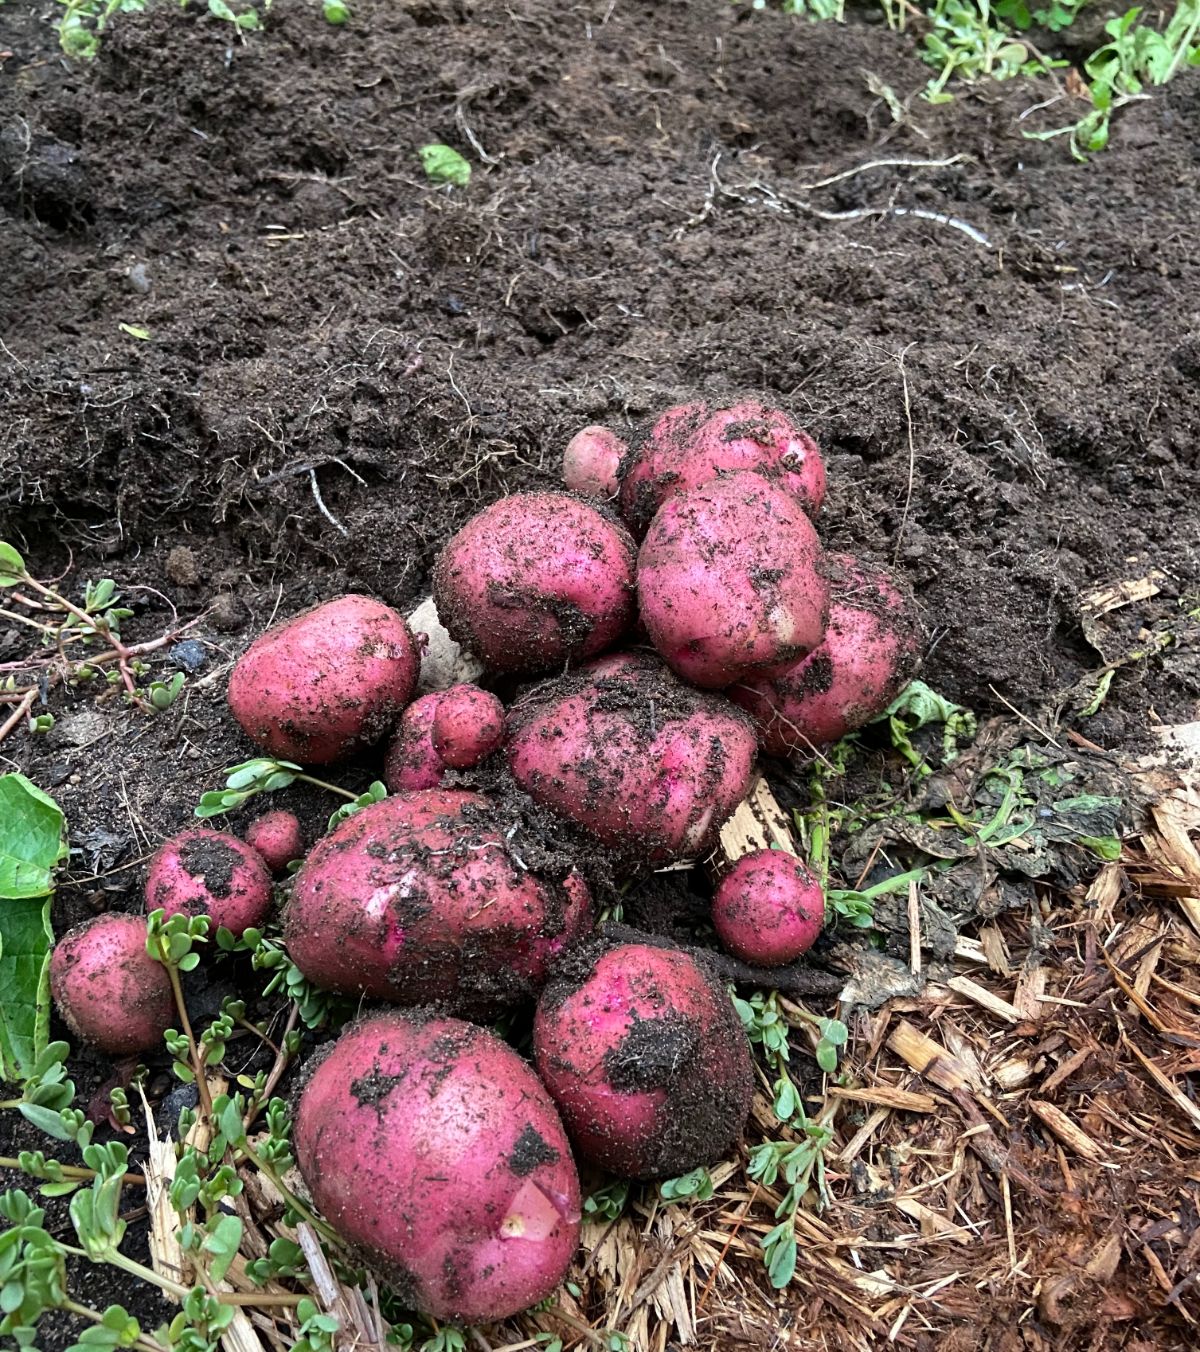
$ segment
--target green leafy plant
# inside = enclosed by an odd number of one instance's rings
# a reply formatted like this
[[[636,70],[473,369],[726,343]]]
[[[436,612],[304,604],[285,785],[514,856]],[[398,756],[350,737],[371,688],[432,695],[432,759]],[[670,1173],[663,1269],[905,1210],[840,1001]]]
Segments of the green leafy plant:
[[[1200,67],[1200,0],[1178,0],[1174,12],[1162,31],[1141,21],[1144,10],[1137,6],[1104,24],[1109,40],[1084,62],[1091,109],[1075,123],[1046,131],[1024,133],[1029,139],[1046,140],[1068,135],[1072,154],[1080,161],[1107,146],[1113,112],[1142,96],[1145,86],[1165,86],[1185,66]]]
[[[50,1004],[48,969],[53,936],[49,922],[55,868],[68,856],[63,815],[56,802],[19,773],[0,775],[0,992],[0,1080],[17,1081],[36,1076],[47,1048]]]
[[[631,1184],[624,1180],[615,1180],[603,1186],[584,1199],[583,1212],[585,1216],[607,1221],[616,1220],[623,1212],[629,1200]]]
[[[326,790],[347,799],[346,803],[331,815],[327,828],[331,830],[339,823],[363,808],[387,797],[387,788],[381,781],[375,781],[360,795],[310,775],[294,762],[265,758],[255,758],[226,769],[226,784],[225,789],[203,793],[194,815],[206,819],[237,809],[258,795],[274,792],[288,787],[298,780]]]
[[[801,1110],[793,1127],[801,1133],[799,1140],[765,1142],[751,1149],[747,1172],[749,1177],[767,1187],[773,1187],[781,1178],[786,1189],[775,1210],[775,1217],[780,1222],[761,1239],[764,1261],[771,1284],[777,1289],[785,1288],[794,1276],[798,1253],[795,1232],[795,1215],[805,1197],[814,1186],[822,1202],[826,1199],[824,1154],[832,1139],[832,1130],[826,1123],[807,1119]]]
[[[248,31],[257,31],[262,27],[258,12],[250,6],[242,11],[235,11],[226,0],[207,0],[208,13],[217,18],[230,23],[241,33]]]
[[[460,187],[466,187],[469,183],[471,175],[471,165],[462,155],[451,147],[441,143],[432,143],[420,147],[418,152],[426,176],[434,183],[448,183]]]
[[[344,25],[350,17],[350,7],[339,0],[324,0],[323,7],[323,17],[329,24],[337,26]]]
[[[169,682],[155,681],[149,692],[137,683],[149,670],[141,658],[175,640],[190,624],[147,642],[127,646],[121,635],[121,624],[134,613],[120,603],[121,596],[112,578],[85,583],[82,605],[31,576],[20,553],[7,542],[0,542],[0,590],[10,593],[0,610],[0,617],[38,633],[42,652],[25,660],[4,665],[0,672],[6,673],[0,691],[0,701],[17,703],[16,711],[0,726],[0,742],[59,682],[75,688],[96,681],[115,692],[119,687],[127,701],[146,711],[170,706],[185,680],[179,672]],[[43,731],[54,723],[50,714],[40,714],[31,720],[31,731]],[[27,677],[24,684],[18,682],[18,673]]]
[[[659,1197],[666,1202],[677,1202],[683,1200],[705,1201],[712,1197],[714,1190],[712,1180],[706,1168],[699,1167],[681,1176],[659,1182]]]
[[[59,40],[63,51],[70,57],[92,59],[98,54],[102,34],[114,14],[144,11],[147,0],[57,0],[63,10],[58,23]]]

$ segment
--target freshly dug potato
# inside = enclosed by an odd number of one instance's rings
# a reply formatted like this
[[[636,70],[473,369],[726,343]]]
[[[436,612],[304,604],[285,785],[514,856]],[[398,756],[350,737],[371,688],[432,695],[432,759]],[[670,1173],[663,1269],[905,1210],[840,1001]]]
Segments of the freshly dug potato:
[[[452,637],[496,672],[530,675],[592,656],[617,641],[633,621],[635,545],[624,527],[589,503],[560,493],[525,493],[501,499],[477,515],[445,545],[432,574],[434,597],[439,615]]]
[[[919,663],[921,632],[913,601],[885,568],[862,563],[848,555],[826,555],[831,581],[832,602],[825,638],[812,653],[770,676],[749,676],[730,690],[730,697],[754,716],[762,749],[775,756],[810,751],[835,741],[866,724],[882,712],[914,675]]]
[[[228,696],[231,712],[248,736],[274,757],[312,764],[325,764],[348,756],[384,737],[414,693],[420,664],[420,650],[403,617],[384,604],[366,596],[346,594],[264,632],[239,659],[230,677]]]
[[[774,672],[808,654],[824,637],[830,591],[823,570],[823,552],[814,529],[793,497],[755,473],[736,473],[669,498],[652,521],[638,556],[638,589],[641,618],[656,649],[683,679],[705,688],[724,688],[753,674]]]
[[[626,443],[609,429],[598,425],[589,425],[573,436],[564,451],[562,473],[564,485],[570,490],[587,496],[610,500],[616,497],[619,487],[618,470],[623,457],[629,452]]]
[[[680,682],[653,655],[628,653],[607,656],[578,674],[543,683],[524,695],[509,711],[510,735],[507,752],[514,777],[532,798],[575,823],[632,863],[663,863],[698,855],[713,843],[719,829],[749,789],[755,749],[752,727],[726,699],[694,690]]]
[[[266,862],[257,849],[229,834],[206,828],[192,828],[167,840],[151,860],[145,886],[146,911],[164,910],[168,917],[177,914],[210,916],[213,931],[222,926],[239,938],[247,927],[260,927],[269,911],[272,898],[272,881]]]
[[[274,810],[257,817],[245,830],[245,842],[258,853],[272,872],[283,872],[289,863],[303,856],[304,842],[300,821],[294,813],[284,810]]]
[[[437,787],[447,767],[434,747],[432,738],[434,715],[444,692],[438,691],[419,697],[405,709],[387,749],[384,767],[384,780],[390,792],[397,793]]]
[[[83,1042],[111,1055],[128,1055],[150,1049],[161,1043],[163,1034],[178,1018],[167,970],[146,953],[146,923],[143,917],[113,913],[101,915],[69,930],[56,944],[49,963],[52,997],[65,1023]]]
[[[534,1048],[538,1071],[559,1108],[579,1157],[623,1177],[645,1179],[675,1176],[717,1162],[733,1148],[749,1112],[753,1088],[752,1065],[747,1037],[727,993],[713,974],[685,953],[633,943],[606,949],[600,940],[582,943],[565,956],[539,999],[534,1028]]]
[[[544,980],[549,959],[591,924],[590,894],[581,876],[573,872],[561,881],[542,879],[520,865],[506,846],[506,827],[495,805],[481,794],[433,789],[393,796],[359,811],[316,845],[296,874],[283,932],[290,956],[305,976],[320,987],[408,1005],[434,1003],[484,1019],[537,992]]]
[[[759,473],[793,497],[814,520],[825,498],[826,482],[824,463],[815,441],[779,410],[748,399],[727,408],[712,409],[705,401],[674,407],[661,416],[637,450],[626,458],[620,489],[620,511],[635,534],[641,535],[663,502],[675,493],[703,485],[725,473],[748,470]]]
[[[813,946],[823,929],[825,908],[823,891],[817,878],[800,859],[783,850],[763,849],[741,856],[719,882],[712,905],[712,921],[723,948],[744,961],[763,967],[789,964]]]
[[[456,1019],[393,1013],[370,1017],[346,1029],[313,1069],[298,1098],[294,1137],[298,1165],[317,1206],[333,1227],[357,1248],[405,1306],[433,1317],[467,1324],[502,1320],[549,1296],[564,1277],[579,1239],[580,1191],[576,1169],[555,1107],[531,1068],[494,1034]]]
[[[471,768],[502,747],[506,734],[505,708],[496,696],[472,684],[461,684],[442,693],[437,705],[432,726],[432,746],[445,765],[458,769]]]

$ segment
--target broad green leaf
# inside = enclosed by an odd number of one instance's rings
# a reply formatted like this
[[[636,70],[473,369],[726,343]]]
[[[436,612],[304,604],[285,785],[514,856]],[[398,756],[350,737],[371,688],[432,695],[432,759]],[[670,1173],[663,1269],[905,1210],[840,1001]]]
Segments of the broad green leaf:
[[[15,1081],[30,1078],[47,1045],[50,1007],[48,968],[53,937],[49,916],[54,866],[64,857],[63,816],[56,803],[21,774],[0,775],[0,992],[0,1079]]]
[[[460,187],[468,186],[471,175],[471,165],[465,158],[451,147],[441,143],[432,143],[419,148],[419,153],[424,170],[428,178],[435,183],[451,183]]]
[[[26,574],[25,564],[21,556],[15,548],[5,542],[0,541],[0,587],[10,587],[18,584]]]

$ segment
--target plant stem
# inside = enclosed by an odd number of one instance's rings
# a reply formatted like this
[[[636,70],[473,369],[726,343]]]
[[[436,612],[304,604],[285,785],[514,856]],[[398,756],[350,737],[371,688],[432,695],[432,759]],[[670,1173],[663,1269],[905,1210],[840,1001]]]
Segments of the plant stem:
[[[5,618],[35,629],[41,632],[53,635],[55,631],[52,627],[15,612],[0,607],[0,618]]]
[[[96,1172],[86,1167],[78,1166],[60,1165],[59,1170],[64,1178],[87,1180],[97,1177]],[[31,1177],[48,1178],[48,1173],[36,1173],[22,1168],[19,1159],[0,1155],[0,1168],[7,1168],[29,1173]],[[146,1183],[145,1175],[130,1172],[123,1175],[123,1182],[132,1186],[144,1187]],[[0,1103],[0,1107],[16,1106],[15,1102]]]
[[[59,1307],[76,1316],[97,1324],[103,1323],[103,1315],[92,1309],[68,1298]],[[163,1345],[145,1333],[140,1333],[134,1345],[146,1352],[169,1352]]]
[[[343,1244],[341,1237],[319,1218],[284,1184],[277,1170],[261,1158],[246,1139],[240,1146],[245,1158],[272,1182],[290,1208],[295,1211],[327,1239],[340,1246]]]
[[[37,689],[30,689],[7,720],[0,727],[0,743],[26,718],[38,695]]]
[[[286,1049],[287,1037],[294,1029],[298,1020],[299,1007],[294,1001],[278,1048],[275,1061],[265,1083],[261,1097],[257,1102],[251,1102],[243,1124],[248,1131],[264,1105],[269,1099],[291,1060],[291,1056]]]
[[[189,1053],[195,1075],[200,1104],[205,1117],[211,1121],[213,1108],[205,1073],[205,1064],[197,1047],[180,984],[178,969],[173,963],[167,962],[166,968],[178,1010],[180,1014],[182,1027],[189,1045]]]
[[[292,772],[295,778],[327,790],[343,797],[350,801],[357,801],[358,795],[339,786],[324,781],[302,772]]]

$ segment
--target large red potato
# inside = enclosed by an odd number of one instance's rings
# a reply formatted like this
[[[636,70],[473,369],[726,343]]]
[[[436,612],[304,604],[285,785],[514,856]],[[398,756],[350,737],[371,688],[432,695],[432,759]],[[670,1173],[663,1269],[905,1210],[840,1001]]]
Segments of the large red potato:
[[[887,570],[843,555],[827,555],[827,565],[831,574],[832,600],[825,638],[812,653],[771,676],[747,676],[728,693],[755,718],[762,749],[777,756],[810,751],[836,741],[877,717],[914,675],[919,662],[921,633],[913,602]]]
[[[403,617],[376,599],[347,594],[265,631],[239,659],[230,677],[228,696],[231,711],[248,736],[274,757],[310,764],[324,764],[344,758],[384,737],[414,693],[420,664],[420,650]]]
[[[793,497],[755,473],[736,473],[669,498],[652,521],[638,556],[638,589],[641,618],[656,649],[682,678],[704,688],[724,688],[753,674],[773,672],[807,655],[824,637],[830,592],[823,568],[823,553],[816,532]]]
[[[178,1017],[167,970],[146,952],[146,920],[135,915],[113,913],[99,916],[68,931],[56,944],[50,961],[50,984],[54,1001],[66,1025],[85,1042],[111,1055],[130,1055],[156,1047]]]
[[[628,653],[607,656],[578,674],[539,684],[509,710],[510,739],[506,750],[514,777],[532,798],[574,822],[631,863],[663,863],[700,854],[715,841],[717,831],[748,791],[756,748],[752,727],[735,707],[722,697],[696,691],[676,679],[656,656]]]
[[[534,1028],[534,1048],[538,1071],[558,1106],[580,1158],[626,1178],[672,1177],[717,1162],[735,1146],[748,1114],[754,1085],[748,1040],[727,993],[713,974],[686,953],[629,943],[606,950],[600,942],[582,944],[563,961],[539,999]]]
[[[294,1133],[297,1162],[316,1205],[333,1227],[363,1253],[405,1306],[434,1317],[469,1324],[504,1319],[549,1296],[562,1280],[579,1241],[580,1185],[565,1134],[551,1100],[532,1070],[513,1050],[488,1031],[454,1019],[392,1013],[367,1018],[346,1030],[313,1070],[299,1096]]]
[[[704,401],[678,406],[661,415],[637,450],[626,457],[620,487],[620,510],[632,530],[640,536],[661,505],[674,493],[703,485],[725,473],[747,470],[759,473],[790,494],[810,517],[816,517],[825,496],[826,476],[823,461],[815,441],[779,410],[748,399],[727,408],[713,409]]]
[[[443,548],[433,572],[433,591],[438,613],[450,635],[495,672],[527,674],[550,670],[601,652],[620,638],[634,620],[635,545],[624,527],[594,506],[563,493],[525,493],[501,499],[474,517]]]
[[[590,924],[590,894],[580,875],[571,872],[562,882],[543,880],[520,865],[506,846],[506,826],[494,804],[479,793],[432,789],[388,797],[348,818],[314,847],[296,874],[283,932],[290,956],[305,976],[322,988],[410,1005],[436,1003],[473,1016],[487,1018],[540,990],[549,959]]]
[[[147,912],[162,909],[168,917],[178,914],[210,916],[212,931],[222,926],[239,938],[248,927],[261,927],[272,904],[272,882],[266,861],[254,847],[229,834],[206,828],[192,828],[167,840],[151,860],[146,880],[145,897]]]

